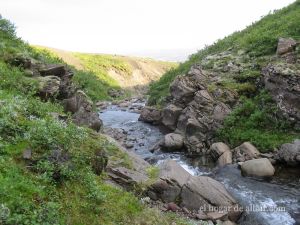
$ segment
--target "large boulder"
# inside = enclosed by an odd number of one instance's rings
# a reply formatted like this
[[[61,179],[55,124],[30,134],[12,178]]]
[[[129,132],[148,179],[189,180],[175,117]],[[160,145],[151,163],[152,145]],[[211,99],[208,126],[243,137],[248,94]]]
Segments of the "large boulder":
[[[268,177],[273,176],[275,172],[275,168],[274,168],[268,158],[261,158],[259,159],[255,159],[247,161],[243,163],[242,162],[241,168],[242,174],[248,176],[249,176]]]
[[[209,152],[211,157],[215,160],[216,160],[224,153],[228,151],[230,152],[230,149],[225,143],[221,142],[216,142],[218,143],[213,143],[210,148],[210,151]]]
[[[211,212],[219,214],[220,213],[213,210],[209,210],[212,209],[217,208],[225,211],[221,213],[223,218],[223,213],[228,216],[230,220],[236,221],[239,216],[240,212],[234,210],[238,205],[235,199],[228,193],[223,185],[219,182],[209,177],[204,176],[196,177],[192,176],[188,181],[183,187],[180,197],[181,197],[181,206],[185,207],[191,210],[199,210],[207,212]],[[231,208],[231,210],[227,209]]]
[[[77,112],[73,114],[72,119],[73,122],[79,126],[86,126],[96,131],[100,131],[100,128],[101,130],[103,124],[102,121],[97,113],[92,111],[87,111],[85,108],[81,107]]]
[[[243,162],[249,160],[255,159],[259,157],[260,156],[260,152],[257,150],[255,146],[254,146],[249,142],[244,142],[243,144],[235,148],[233,152],[233,158],[235,162]]]
[[[296,139],[293,143],[287,143],[282,145],[277,153],[276,153],[275,157],[277,161],[284,163],[290,166],[295,166],[300,165],[300,139]]]
[[[36,80],[37,80],[39,84],[38,86],[39,96],[44,99],[49,99],[49,98],[57,96],[59,93],[59,91],[61,80],[59,77],[55,76],[47,76],[43,77],[37,77]]]
[[[140,115],[139,120],[142,121],[149,123],[158,124],[160,122],[161,118],[161,111],[153,107],[145,106],[141,111]]]
[[[277,54],[279,55],[283,55],[294,51],[296,47],[297,43],[294,39],[290,38],[279,38],[278,44],[277,47]]]
[[[159,199],[166,203],[175,202],[182,207],[189,210],[202,211],[204,217],[209,218],[214,220],[222,218],[223,219],[229,219],[233,221],[237,220],[241,212],[234,210],[238,205],[235,199],[229,194],[221,183],[209,177],[203,176],[192,176],[184,169],[173,160],[168,160],[160,165],[160,170],[159,179],[151,185],[148,191],[149,197],[155,200]],[[214,212],[215,207],[223,211],[221,212]]]
[[[185,183],[186,184],[191,175],[178,164],[173,160],[168,160],[166,161],[160,165],[160,171],[159,178],[150,188],[148,192],[149,197],[150,197],[155,200],[159,199],[166,203],[171,202],[175,202],[178,197],[180,196],[181,190],[181,189]]]
[[[89,98],[83,91],[80,90],[76,92],[75,95],[68,99],[65,99],[63,102],[64,107],[65,111],[73,113],[76,113],[80,108],[84,108],[87,111],[91,111],[92,109],[93,103]]]
[[[232,164],[232,152],[230,151],[226,151],[218,158],[217,163],[217,165],[220,167],[222,167],[229,164]]]
[[[167,151],[177,151],[182,149],[184,144],[184,142],[183,137],[179,134],[174,133],[170,133],[170,134],[165,135],[164,140],[162,144],[162,148]]]
[[[92,110],[93,106],[93,103],[83,91],[77,91],[73,97],[64,100],[64,105],[65,111],[73,113],[73,114],[72,118],[74,123],[80,126],[86,126],[97,131],[99,131],[100,130],[102,126],[102,122],[98,114]]]
[[[166,107],[166,108],[163,109],[162,114],[162,124],[172,130],[175,130],[177,125],[178,118],[182,111],[182,108],[177,106],[173,104],[171,104]]]

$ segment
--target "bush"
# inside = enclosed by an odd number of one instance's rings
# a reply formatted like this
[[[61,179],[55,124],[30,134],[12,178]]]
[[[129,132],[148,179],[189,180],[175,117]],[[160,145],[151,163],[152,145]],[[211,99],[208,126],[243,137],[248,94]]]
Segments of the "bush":
[[[277,107],[269,95],[265,92],[261,92],[259,95],[252,99],[242,98],[241,100],[241,104],[235,108],[231,114],[225,119],[223,128],[218,131],[218,136],[220,140],[225,140],[233,147],[240,145],[242,142],[249,141],[253,143],[259,150],[263,152],[272,150],[280,145],[291,141],[300,135],[292,131],[291,125],[277,115]]]

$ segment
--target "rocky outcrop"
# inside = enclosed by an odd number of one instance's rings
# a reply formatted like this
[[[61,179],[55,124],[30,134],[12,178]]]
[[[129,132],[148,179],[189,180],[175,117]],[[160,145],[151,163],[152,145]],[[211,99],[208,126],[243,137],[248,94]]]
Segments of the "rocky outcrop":
[[[233,209],[238,206],[236,200],[228,193],[223,185],[214,179],[204,176],[193,176],[191,175],[173,160],[166,160],[160,167],[159,179],[148,189],[148,196],[155,200],[159,199],[166,203],[175,202],[181,207],[191,210],[200,211],[203,219],[211,219],[215,220],[220,219],[224,220],[229,219],[233,221],[237,220],[241,212],[237,210],[235,212]],[[223,212],[219,212],[214,210],[217,206]]]
[[[162,114],[162,124],[171,130],[175,130],[177,125],[178,119],[183,109],[173,104],[171,104],[166,107],[166,108],[163,109]]]
[[[38,77],[37,80],[39,82],[38,89],[40,97],[46,100],[50,98],[54,98],[55,97],[59,94],[59,90],[61,82],[61,80],[59,77],[50,75],[52,76]]]
[[[73,72],[64,65],[60,64],[44,64],[40,62],[36,62],[35,60],[21,56],[17,56],[13,61],[12,59],[12,64],[22,67],[27,71],[26,74],[30,74],[30,79],[31,79],[38,83],[38,91],[37,95],[45,100],[54,99],[61,101],[63,104],[66,112],[70,112],[73,114],[72,117],[74,123],[80,126],[86,126],[97,131],[99,131],[102,126],[102,122],[99,117],[97,113],[93,111],[93,103],[84,92],[80,90],[76,90],[72,82]]]
[[[291,143],[287,143],[282,145],[277,153],[276,152],[275,158],[277,161],[288,165],[291,166],[299,166],[300,164],[300,139],[298,139]]]
[[[273,62],[263,69],[264,79],[265,88],[269,91],[273,99],[277,104],[282,116],[291,122],[296,128],[300,128],[300,67],[296,64],[290,64],[281,62],[277,63]]]
[[[142,121],[154,124],[159,124],[161,119],[161,111],[153,107],[151,107],[145,106],[141,111],[140,115],[139,120]]]
[[[249,142],[244,142],[243,144],[235,148],[233,152],[233,161],[236,162],[243,162],[245,161],[254,159],[259,158],[260,154],[260,152]]]
[[[179,134],[174,133],[170,133],[170,134],[165,135],[164,139],[161,145],[163,149],[163,150],[170,151],[175,151],[182,150],[184,142],[183,137]]]
[[[213,143],[210,148],[210,151],[209,152],[211,157],[215,160],[216,160],[224,153],[229,151],[230,153],[230,149],[225,143],[221,142],[216,142],[218,143]]]
[[[249,176],[268,177],[273,176],[275,172],[275,168],[274,168],[269,160],[265,158],[261,158],[259,159],[255,159],[247,161],[241,164],[241,170],[243,175]]]

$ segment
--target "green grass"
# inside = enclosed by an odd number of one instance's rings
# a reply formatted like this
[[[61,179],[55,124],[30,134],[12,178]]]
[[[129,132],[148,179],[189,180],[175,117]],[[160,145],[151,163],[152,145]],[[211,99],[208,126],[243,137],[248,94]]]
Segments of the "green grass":
[[[149,103],[153,105],[160,105],[164,103],[165,98],[169,93],[169,87],[172,81],[178,76],[187,73],[190,68],[193,64],[198,63],[208,55],[219,53],[231,48],[235,51],[242,49],[251,57],[257,57],[274,54],[276,50],[278,38],[281,37],[291,37],[296,39],[300,39],[300,28],[299,24],[300,18],[300,1],[298,0],[289,6],[274,12],[266,16],[259,21],[241,31],[236,32],[229,36],[217,41],[214,45],[208,46],[196,53],[190,56],[189,60],[179,65],[179,67],[169,71],[163,75],[159,81],[153,83],[150,88],[149,95]]]

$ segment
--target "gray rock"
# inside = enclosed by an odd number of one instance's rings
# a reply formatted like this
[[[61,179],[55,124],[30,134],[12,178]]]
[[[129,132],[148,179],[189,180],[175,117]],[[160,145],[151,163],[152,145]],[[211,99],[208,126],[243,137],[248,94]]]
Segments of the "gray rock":
[[[273,176],[275,172],[275,168],[274,168],[269,160],[265,158],[261,158],[259,159],[255,159],[244,162],[241,166],[241,170],[243,175],[250,176],[266,177]]]
[[[23,159],[28,160],[32,159],[32,150],[30,149],[25,149],[23,152]]]
[[[290,38],[279,38],[278,44],[277,47],[277,54],[279,55],[283,55],[290,52],[294,51],[296,47],[297,43],[294,39]]]
[[[233,158],[235,162],[244,161],[245,161],[258,158],[260,156],[260,152],[249,142],[244,142],[243,144],[235,148],[233,152]]]
[[[47,65],[40,69],[39,71],[42,76],[54,75],[55,76],[61,77],[66,74],[67,71],[65,66],[63,65],[62,65],[51,64]]]
[[[276,152],[275,159],[278,161],[286,164],[290,166],[295,166],[300,165],[300,139],[296,139],[293,143],[287,143],[282,145],[277,153]]]
[[[165,135],[164,140],[162,144],[163,149],[167,151],[174,151],[181,150],[183,147],[184,142],[183,137],[179,134],[174,133],[170,133],[170,134]]]
[[[221,142],[216,142],[218,143],[214,143],[211,145],[209,153],[211,157],[215,160],[217,160],[221,155],[227,151],[231,152],[230,151],[230,149],[225,143]]]
[[[177,125],[178,118],[182,111],[182,108],[175,106],[177,105],[171,104],[165,108],[163,109],[162,114],[162,124],[172,130],[175,130]]]
[[[56,96],[59,94],[59,90],[61,82],[61,80],[59,77],[55,76],[46,76],[44,77],[37,77],[36,79],[39,83],[39,84],[38,88],[40,97],[44,99],[48,99],[52,97]]]
[[[229,164],[232,164],[232,152],[230,151],[225,151],[219,158],[217,162],[217,165],[220,167],[222,167]]]
[[[160,122],[161,118],[161,111],[153,107],[151,107],[145,106],[141,111],[140,115],[139,120],[142,121],[150,123],[157,124]]]
[[[191,175],[173,160],[168,160],[161,164],[160,166],[160,170],[159,179],[151,186],[149,191],[151,196],[154,200],[160,199],[164,202],[175,202],[179,195],[180,195],[182,186],[186,183]]]
[[[279,62],[277,63],[273,63],[269,65],[262,70],[263,71],[265,88],[268,90],[273,99],[277,104],[280,113],[278,113],[281,117],[285,118],[291,122],[295,128],[300,128],[300,70],[292,64]]]

